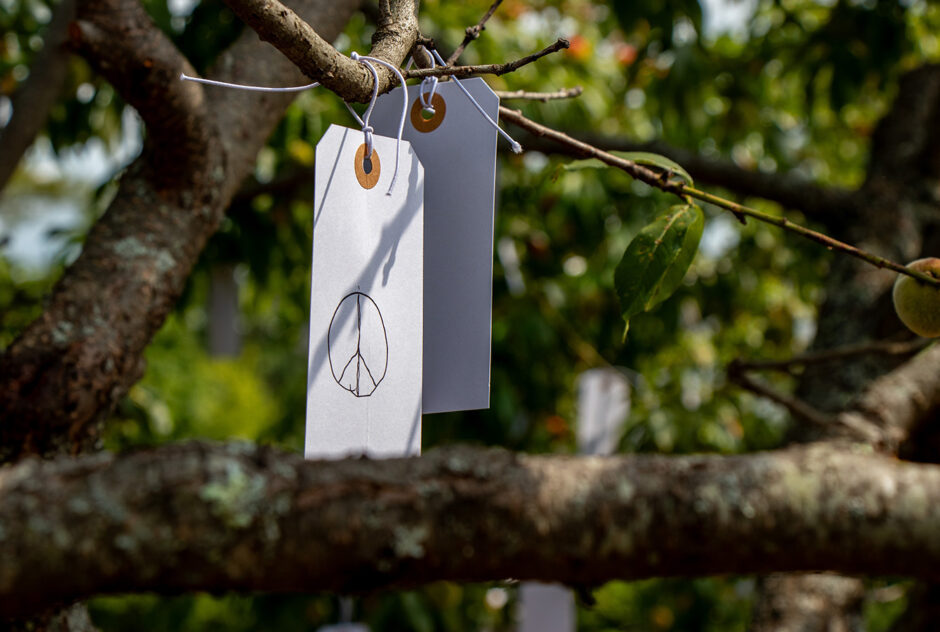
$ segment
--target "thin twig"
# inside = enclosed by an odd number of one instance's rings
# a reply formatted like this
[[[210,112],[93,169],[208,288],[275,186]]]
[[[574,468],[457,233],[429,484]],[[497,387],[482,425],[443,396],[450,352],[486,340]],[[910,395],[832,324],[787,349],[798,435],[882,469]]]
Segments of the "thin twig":
[[[580,96],[583,92],[583,88],[580,85],[573,88],[561,90],[554,92],[530,92],[522,90],[512,91],[494,91],[501,100],[514,99],[532,100],[544,102],[551,100],[573,98]]]
[[[738,370],[744,371],[755,370],[768,370],[788,372],[795,366],[804,366],[828,363],[859,355],[875,354],[886,355],[907,355],[915,353],[930,345],[934,341],[927,339],[917,339],[910,341],[881,341],[851,345],[830,349],[806,353],[783,360],[736,360],[735,364]]]
[[[462,78],[484,74],[500,75],[512,72],[543,57],[570,47],[568,40],[560,38],[551,45],[537,52],[517,60],[503,64],[494,64],[463,66],[437,66],[433,68],[421,68],[403,71],[405,78],[416,78],[450,76]]]
[[[823,245],[828,249],[840,251],[860,259],[880,268],[885,268],[910,276],[940,289],[940,279],[932,277],[922,272],[910,269],[900,264],[832,238],[822,233],[817,232],[794,223],[784,217],[779,217],[726,200],[718,196],[684,185],[680,185],[682,194],[704,201],[737,214],[753,218],[779,227],[802,236]]]
[[[728,376],[731,381],[741,387],[758,395],[766,398],[784,407],[793,415],[821,427],[830,427],[836,421],[835,417],[825,414],[804,401],[780,391],[766,383],[752,378],[742,372],[734,371],[729,368]]]
[[[676,193],[681,190],[681,183],[661,179],[662,173],[601,150],[593,146],[573,138],[563,133],[530,120],[517,110],[513,110],[504,106],[499,106],[500,119],[509,121],[537,136],[544,137],[569,146],[578,151],[583,157],[594,157],[610,165],[620,169],[637,179],[668,192]]]
[[[495,0],[477,24],[466,29],[465,34],[465,38],[457,48],[446,61],[446,66],[452,66],[454,65],[469,43],[477,39],[485,28],[485,24],[495,12],[503,0]]]
[[[940,280],[918,271],[907,268],[897,263],[794,223],[789,220],[726,200],[720,197],[700,190],[671,178],[675,174],[670,171],[654,171],[629,160],[624,159],[553,129],[534,122],[524,116],[519,111],[500,106],[500,117],[538,136],[547,138],[577,150],[583,156],[596,158],[604,163],[618,168],[646,184],[684,199],[694,198],[730,211],[737,216],[745,216],[774,225],[817,242],[832,250],[837,250],[853,256],[879,268],[885,268],[914,278],[933,287],[940,288]]]

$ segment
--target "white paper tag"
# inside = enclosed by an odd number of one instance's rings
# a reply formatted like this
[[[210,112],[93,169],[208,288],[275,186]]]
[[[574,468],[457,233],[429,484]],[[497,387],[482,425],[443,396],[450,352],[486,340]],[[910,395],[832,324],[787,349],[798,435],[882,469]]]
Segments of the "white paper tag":
[[[588,369],[577,378],[577,440],[579,453],[593,455],[607,455],[615,452],[623,424],[630,411],[630,385],[625,376],[614,367]],[[519,602],[520,632],[571,632],[575,631],[576,608],[572,592],[563,586],[528,582],[521,585]]]
[[[312,272],[305,451],[306,458],[336,458],[356,454],[384,457],[420,454],[421,433],[423,278],[423,169],[409,143],[402,141],[398,177],[390,196],[386,195],[395,167],[396,139],[375,135],[371,167],[363,167],[363,136],[360,131],[331,125],[316,147]]]
[[[614,367],[589,369],[578,377],[577,422],[577,439],[579,450],[582,454],[603,455],[612,454],[616,449],[624,423],[630,411],[630,384],[626,377]]]
[[[565,587],[557,584],[546,584],[534,582],[528,582],[520,585],[520,619],[519,632],[574,632],[576,624],[576,611],[573,593]]]
[[[437,114],[429,121],[424,121],[418,101],[420,85],[409,87],[409,105],[403,137],[410,141],[425,168],[425,282],[424,383],[423,410],[428,413],[485,408],[489,407],[493,241],[497,132],[452,81],[438,84],[433,103]],[[376,133],[396,135],[401,115],[402,97],[398,88],[376,100],[371,121]],[[491,117],[497,121],[499,99],[481,78],[473,78],[460,82]]]

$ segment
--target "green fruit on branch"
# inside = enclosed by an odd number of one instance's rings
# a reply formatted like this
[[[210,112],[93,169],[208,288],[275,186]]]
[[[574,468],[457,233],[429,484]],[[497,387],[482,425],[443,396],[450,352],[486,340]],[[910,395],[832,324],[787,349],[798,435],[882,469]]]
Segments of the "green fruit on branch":
[[[903,323],[913,332],[924,337],[940,337],[940,288],[930,286],[909,276],[900,275],[895,283],[893,291],[893,300],[896,312]],[[912,262],[905,267],[940,279],[940,258],[924,258]]]

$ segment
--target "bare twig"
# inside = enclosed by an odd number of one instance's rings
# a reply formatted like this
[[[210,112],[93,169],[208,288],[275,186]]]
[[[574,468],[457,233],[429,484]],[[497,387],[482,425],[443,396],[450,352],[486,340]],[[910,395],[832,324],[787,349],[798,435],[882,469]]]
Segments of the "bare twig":
[[[528,100],[532,100],[544,102],[551,100],[573,98],[580,96],[583,92],[583,88],[580,85],[573,88],[561,90],[554,92],[530,92],[522,90],[512,91],[495,91],[496,95],[502,100],[515,99]]]
[[[859,355],[877,354],[882,355],[907,355],[915,353],[930,345],[932,341],[927,339],[917,339],[910,341],[879,341],[846,346],[803,354],[782,360],[742,360],[736,361],[737,368],[744,371],[753,370],[769,370],[790,372],[794,366],[802,366],[827,363],[841,360]]]
[[[538,136],[549,138],[557,142],[563,143],[577,150],[582,157],[593,157],[622,170],[637,179],[668,192],[677,193],[681,190],[681,183],[662,179],[662,173],[603,151],[586,143],[577,140],[563,133],[530,120],[524,116],[520,111],[500,106],[499,110],[500,118],[508,121]]]
[[[632,161],[621,158],[563,133],[530,120],[517,111],[500,105],[500,117],[538,136],[547,138],[572,148],[585,157],[592,157],[624,171],[633,177],[653,187],[675,195],[683,199],[694,198],[730,211],[737,216],[744,216],[777,226],[823,245],[828,249],[843,252],[880,268],[884,268],[913,277],[930,286],[940,288],[940,280],[892,261],[794,223],[787,219],[750,208],[697,189],[682,182],[672,179],[673,173],[648,169]]]
[[[568,40],[560,38],[549,46],[537,52],[517,60],[508,63],[465,66],[437,66],[433,68],[420,68],[402,72],[406,79],[413,78],[451,76],[462,78],[484,74],[499,75],[510,73],[543,57],[569,47]]]
[[[776,202],[789,209],[797,209],[808,215],[825,220],[841,221],[858,210],[859,198],[857,192],[831,185],[822,185],[794,172],[782,172],[768,173],[744,168],[727,159],[713,158],[659,140],[644,142],[592,132],[572,133],[575,138],[605,151],[642,151],[660,154],[682,165],[696,180],[726,189],[740,196],[755,197]],[[568,147],[548,140],[531,137],[520,140],[527,149],[562,155],[571,155],[575,153]]]
[[[752,378],[742,371],[736,369],[733,363],[728,372],[728,377],[730,381],[745,389],[770,400],[784,407],[793,415],[820,427],[827,427],[833,424],[836,418],[820,411],[804,401],[778,390],[766,383]]]
[[[922,272],[910,269],[900,264],[832,238],[822,233],[817,232],[794,223],[784,217],[779,217],[726,200],[720,197],[682,184],[680,188],[682,194],[704,201],[738,214],[756,219],[779,227],[821,244],[830,250],[836,250],[860,259],[876,267],[889,269],[898,273],[907,275],[934,287],[940,288],[940,279],[932,277]]]
[[[465,38],[457,48],[446,61],[446,66],[452,66],[454,65],[469,43],[478,38],[485,28],[485,24],[495,12],[503,0],[495,0],[477,24],[466,29]]]

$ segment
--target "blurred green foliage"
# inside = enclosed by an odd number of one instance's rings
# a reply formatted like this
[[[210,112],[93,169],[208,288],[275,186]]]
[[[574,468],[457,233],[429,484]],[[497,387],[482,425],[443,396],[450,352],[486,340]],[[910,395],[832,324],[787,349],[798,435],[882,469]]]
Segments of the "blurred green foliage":
[[[742,226],[727,214],[708,206],[702,248],[676,293],[650,313],[634,316],[626,343],[613,283],[613,270],[633,236],[676,201],[613,170],[560,172],[562,160],[532,152],[521,156],[501,153],[496,238],[517,257],[497,257],[494,276],[492,397],[490,410],[429,416],[424,423],[424,448],[459,440],[537,452],[574,452],[575,379],[582,370],[608,364],[623,367],[633,386],[632,409],[619,444],[622,452],[740,452],[778,445],[787,422],[782,410],[727,385],[724,369],[733,358],[784,358],[805,348],[812,337],[821,284],[831,253],[754,221]],[[717,11],[694,0],[666,3],[659,0],[506,0],[464,57],[466,63],[498,62],[523,56],[565,35],[571,49],[488,82],[495,89],[555,90],[582,84],[582,97],[562,102],[516,104],[530,117],[559,129],[666,141],[760,171],[796,171],[824,183],[856,186],[864,175],[869,135],[891,99],[900,71],[940,58],[940,6],[920,0],[768,0],[722,5],[717,10],[743,10],[743,18],[724,31],[708,30]],[[255,439],[300,450],[303,442],[313,149],[329,123],[354,124],[337,97],[318,89],[299,96],[259,157],[255,172],[201,259],[179,306],[147,351],[148,371],[117,412],[105,441],[110,449],[123,449],[192,437]],[[0,199],[0,245],[59,201],[71,200],[81,216],[44,264],[27,266],[0,247],[0,349],[40,312],[42,300],[113,193],[113,185],[48,176],[30,159]],[[338,620],[338,601],[332,596],[205,596],[112,596],[92,601],[93,616],[103,630],[307,630]],[[578,607],[581,630],[745,630],[754,584],[746,577],[608,584],[594,591],[595,604]],[[514,584],[460,586],[445,583],[402,594],[375,595],[358,601],[356,615],[377,630],[513,630]],[[81,61],[73,59],[66,89],[43,135],[58,155],[94,138],[113,151],[127,123],[121,99]],[[243,28],[219,0],[188,3],[145,0],[149,12],[201,72]],[[25,80],[52,8],[41,0],[0,0],[0,100]],[[214,268],[235,266],[241,350],[234,358],[209,354],[207,303]],[[457,2],[423,1],[420,26],[447,54],[485,10],[490,0]],[[360,13],[335,43],[342,52],[368,50],[373,27]],[[865,614],[873,629],[886,629],[904,601],[871,600]],[[781,213],[772,203],[748,200],[761,209]],[[775,377],[777,387],[792,388],[792,379]]]

